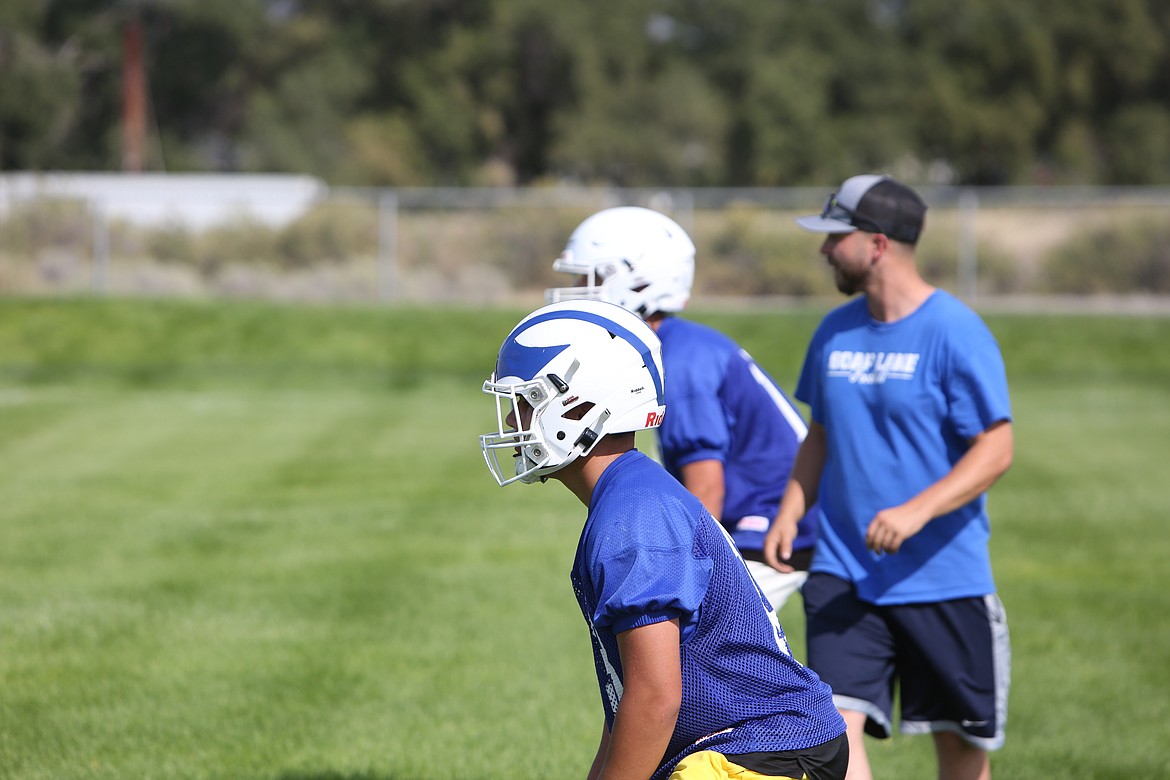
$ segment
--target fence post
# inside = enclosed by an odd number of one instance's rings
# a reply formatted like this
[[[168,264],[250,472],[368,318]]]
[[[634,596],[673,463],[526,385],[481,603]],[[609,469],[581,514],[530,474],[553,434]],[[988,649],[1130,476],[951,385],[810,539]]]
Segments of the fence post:
[[[109,264],[109,228],[108,221],[104,206],[101,201],[96,199],[89,202],[91,214],[91,252],[92,256],[91,275],[91,291],[98,295],[104,295],[107,291],[107,284]]]
[[[381,300],[392,301],[396,295],[397,273],[397,244],[398,200],[396,192],[390,189],[382,189],[379,194],[378,203],[378,232],[379,286]]]
[[[976,299],[978,288],[978,259],[976,222],[979,208],[979,198],[973,189],[964,189],[959,198],[959,215],[957,277],[958,289],[962,297],[969,301]]]
[[[693,192],[688,189],[678,191],[675,200],[675,204],[677,219],[686,230],[693,236],[694,234],[694,216],[695,200]]]

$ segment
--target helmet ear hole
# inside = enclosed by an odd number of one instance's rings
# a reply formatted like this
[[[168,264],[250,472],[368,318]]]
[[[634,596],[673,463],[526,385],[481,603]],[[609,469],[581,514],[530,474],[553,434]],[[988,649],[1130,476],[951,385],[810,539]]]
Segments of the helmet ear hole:
[[[565,412],[562,417],[566,419],[579,421],[596,405],[592,402],[584,402]]]

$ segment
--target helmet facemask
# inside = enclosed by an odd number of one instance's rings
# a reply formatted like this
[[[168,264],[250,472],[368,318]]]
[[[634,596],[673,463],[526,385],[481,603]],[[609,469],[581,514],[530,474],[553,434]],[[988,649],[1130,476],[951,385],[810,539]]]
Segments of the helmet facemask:
[[[575,276],[577,282],[573,287],[551,288],[546,291],[546,303],[577,300],[609,300],[612,304],[617,302],[608,299],[608,290],[604,284],[607,278],[611,277],[616,269],[615,263],[619,260],[596,261],[582,261],[576,258],[572,250],[566,249],[553,263],[553,271]]]
[[[493,396],[496,403],[497,432],[480,435],[481,446],[488,468],[501,486],[517,481],[529,484],[547,479],[547,475],[590,451],[600,437],[592,426],[602,427],[609,412],[591,413],[596,406],[589,402],[573,404],[576,398],[571,395],[563,397],[569,388],[565,379],[551,373],[523,383],[497,383],[494,377],[483,384],[483,391]],[[579,364],[575,360],[566,375],[571,379]],[[515,461],[509,469],[508,459]]]

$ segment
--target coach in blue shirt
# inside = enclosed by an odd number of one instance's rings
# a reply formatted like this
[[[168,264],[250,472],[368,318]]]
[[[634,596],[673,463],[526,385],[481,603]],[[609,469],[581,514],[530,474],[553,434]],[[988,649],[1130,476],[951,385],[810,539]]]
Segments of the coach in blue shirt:
[[[851,751],[849,780],[867,780],[871,776],[862,734],[885,738],[891,735],[893,691],[900,691],[901,731],[933,734],[941,778],[990,780],[989,755],[1003,744],[1010,666],[1007,624],[992,575],[985,493],[1012,464],[1013,429],[1005,367],[998,345],[984,322],[957,298],[927,283],[916,270],[915,247],[924,224],[926,205],[913,189],[882,175],[862,175],[847,179],[819,214],[797,220],[804,229],[826,234],[821,248],[842,294],[859,296],[826,315],[811,341],[795,394],[811,408],[810,430],[800,449],[779,512],[763,548],[770,561],[778,563],[790,549],[806,503],[818,499],[822,510],[821,535],[804,591],[809,665],[833,687],[835,703],[847,722]]]

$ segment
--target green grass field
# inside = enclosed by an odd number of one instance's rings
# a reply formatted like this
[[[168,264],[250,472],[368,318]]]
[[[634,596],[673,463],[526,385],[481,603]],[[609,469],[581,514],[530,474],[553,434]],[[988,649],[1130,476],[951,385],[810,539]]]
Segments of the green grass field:
[[[0,300],[0,778],[255,778],[265,780],[501,780],[584,777],[601,726],[588,639],[566,576],[584,511],[559,485],[496,487],[483,465],[475,437],[493,422],[491,402],[478,391],[500,341],[523,311],[305,308],[239,303]],[[1002,315],[987,317],[1006,354],[1017,421],[1016,465],[992,492],[994,562],[1012,633],[1014,657],[1007,746],[992,758],[997,779],[1170,777],[1170,599],[1166,561],[1170,559],[1170,319]],[[732,333],[789,389],[819,312],[696,313],[692,316]],[[902,737],[870,747],[879,778],[933,777],[929,739]],[[799,602],[791,602],[781,614],[798,656],[804,651]]]

